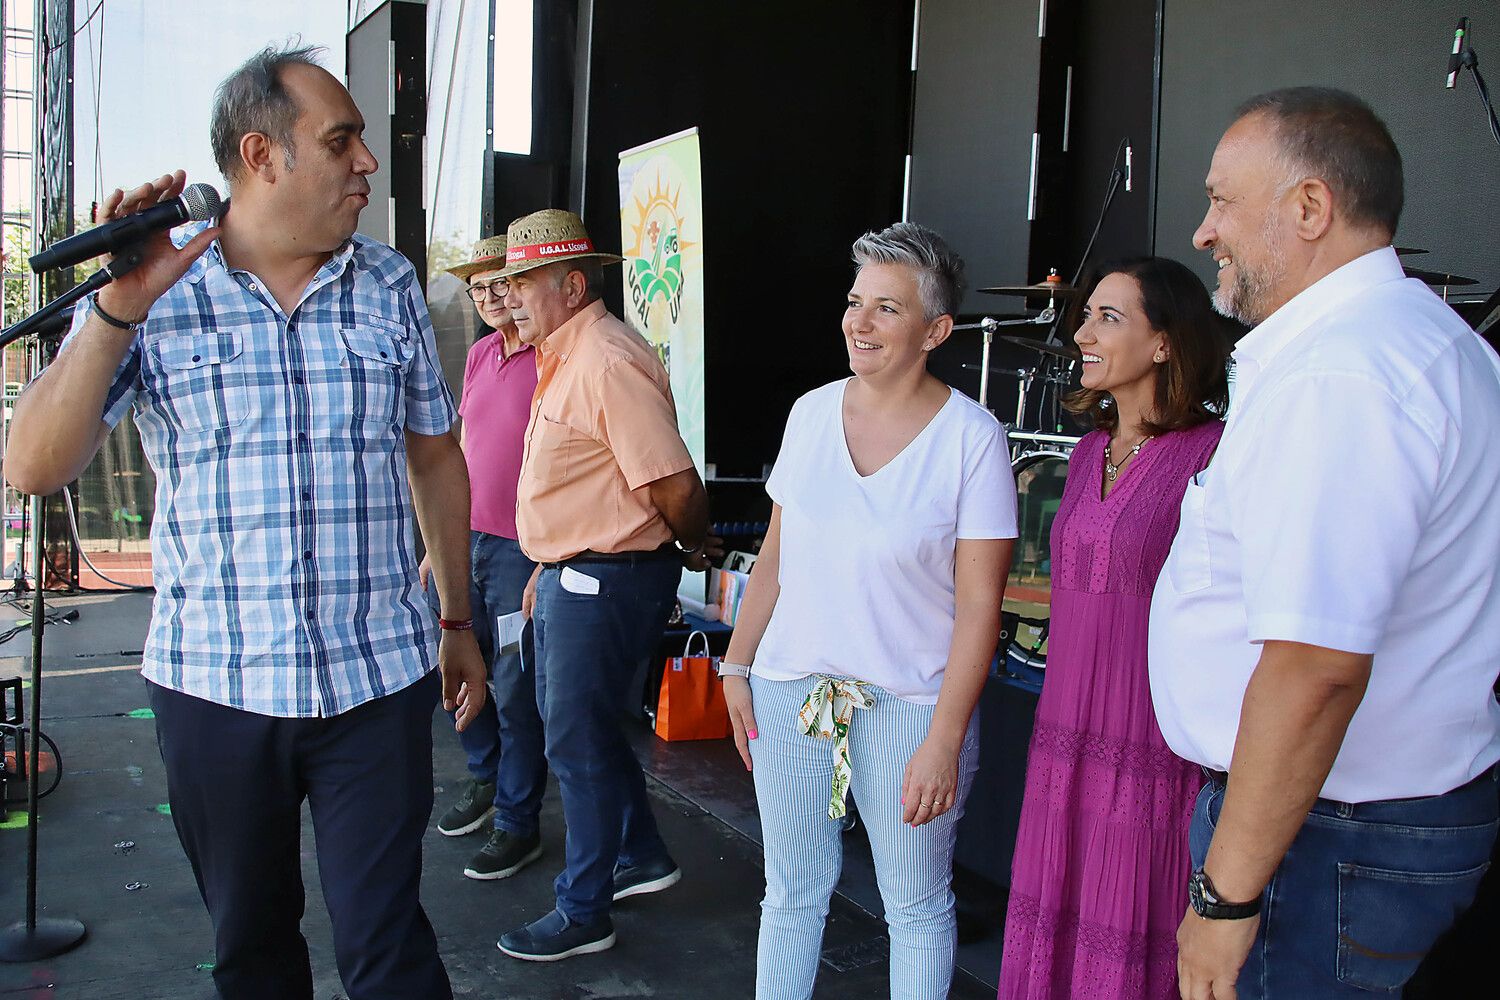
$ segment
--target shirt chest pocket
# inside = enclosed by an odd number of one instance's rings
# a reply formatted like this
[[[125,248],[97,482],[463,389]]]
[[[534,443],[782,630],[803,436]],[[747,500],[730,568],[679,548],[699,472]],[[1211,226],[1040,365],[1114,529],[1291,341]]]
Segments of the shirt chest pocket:
[[[1170,582],[1176,593],[1184,594],[1205,589],[1212,584],[1211,564],[1207,523],[1206,487],[1190,480],[1186,487],[1181,508],[1178,530],[1167,564]]]
[[[582,450],[587,440],[586,436],[566,423],[552,420],[538,413],[531,445],[531,466],[534,476],[541,482],[558,483],[567,479],[571,468],[582,458]]]
[[[203,432],[238,425],[248,417],[252,389],[247,360],[242,357],[242,344],[238,332],[220,332],[195,336],[166,338],[155,346],[159,378],[157,389],[165,414],[185,432]]]
[[[355,419],[389,426],[403,424],[405,406],[404,389],[405,361],[401,340],[392,332],[379,327],[339,329],[344,351],[339,362],[347,369],[346,385],[349,396],[349,409]]]

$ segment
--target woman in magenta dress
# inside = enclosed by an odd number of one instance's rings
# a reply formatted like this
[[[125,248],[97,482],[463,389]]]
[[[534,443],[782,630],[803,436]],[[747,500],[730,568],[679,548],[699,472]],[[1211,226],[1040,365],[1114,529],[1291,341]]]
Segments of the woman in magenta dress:
[[[1158,257],[1107,265],[1088,298],[1075,339],[1083,360],[1082,388],[1068,400],[1068,408],[1091,419],[1096,429],[1076,445],[1051,535],[1052,604],[1046,677],[1037,710],[1013,866],[999,990],[1000,1000],[1169,1000],[1177,998],[1175,941],[1189,875],[1188,824],[1201,777],[1197,768],[1175,757],[1163,741],[1152,707],[1147,670],[1147,627],[1152,591],[1173,539],[1186,483],[1207,464],[1219,440],[1226,401],[1226,339],[1201,281],[1181,264]]]

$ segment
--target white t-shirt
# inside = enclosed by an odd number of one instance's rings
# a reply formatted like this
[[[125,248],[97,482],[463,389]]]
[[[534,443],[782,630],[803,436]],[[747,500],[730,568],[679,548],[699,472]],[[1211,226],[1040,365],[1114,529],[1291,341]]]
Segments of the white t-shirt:
[[[767,491],[781,509],[779,598],[752,665],[756,676],[787,681],[817,673],[850,676],[873,683],[919,705],[936,703],[952,639],[955,613],[955,541],[1016,537],[1016,495],[1003,428],[991,414],[956,390],[929,423],[897,456],[871,476],[860,477],[850,456],[843,431],[842,406],[847,378],[805,394],[793,407]]]
[[[1150,625],[1149,673],[1157,718],[1166,741],[1181,757],[1225,771],[1230,766],[1245,692],[1265,640],[1291,641],[1374,656],[1371,679],[1321,793],[1324,798],[1352,802],[1439,794],[1464,784],[1500,759],[1500,711],[1492,691],[1500,665],[1500,372],[1496,354],[1419,280],[1405,278],[1395,253],[1388,247],[1350,262],[1297,295],[1242,340],[1235,352],[1239,384],[1222,440],[1208,470],[1186,489],[1178,532],[1154,594]]]

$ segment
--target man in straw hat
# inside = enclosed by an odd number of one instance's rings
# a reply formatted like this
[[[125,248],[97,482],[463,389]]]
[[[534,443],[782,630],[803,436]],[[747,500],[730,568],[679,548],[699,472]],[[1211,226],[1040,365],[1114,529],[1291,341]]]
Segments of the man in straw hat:
[[[476,243],[469,261],[447,270],[462,280],[482,322],[493,331],[475,341],[467,356],[459,413],[463,420],[461,439],[471,484],[471,582],[469,596],[475,634],[490,672],[491,697],[460,736],[471,776],[453,806],[437,821],[440,834],[457,837],[479,829],[494,818],[487,841],[463,870],[469,879],[492,880],[510,877],[540,855],[539,813],[546,781],[542,723],[536,704],[532,649],[500,655],[495,617],[517,611],[535,566],[520,548],[516,527],[516,494],[527,424],[537,380],[536,351],[522,340],[505,301],[508,280],[498,274],[505,263],[505,238],[491,236]],[[418,572],[426,587],[430,564],[425,559]],[[437,587],[429,587],[429,600],[435,600]]]
[[[513,958],[552,961],[607,949],[616,941],[610,913],[613,900],[666,889],[681,877],[656,828],[639,763],[619,727],[618,714],[638,665],[652,653],[670,611],[682,568],[706,569],[707,502],[704,488],[679,433],[666,372],[653,349],[600,302],[602,265],[622,258],[597,251],[576,214],[547,209],[514,221],[507,232],[506,265],[497,275],[510,281],[506,302],[523,340],[538,347],[540,376],[529,425],[518,493],[517,526],[523,550],[538,563],[523,607],[531,612],[535,639],[538,701],[545,724],[546,757],[559,781],[567,825],[566,868],[556,881],[556,909],[499,939],[499,948]]]

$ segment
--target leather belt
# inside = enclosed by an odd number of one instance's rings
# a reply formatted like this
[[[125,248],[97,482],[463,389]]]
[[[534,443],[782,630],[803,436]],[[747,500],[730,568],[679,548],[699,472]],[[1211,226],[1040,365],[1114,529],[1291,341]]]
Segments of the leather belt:
[[[599,564],[623,564],[632,565],[668,559],[679,559],[678,551],[673,543],[668,542],[652,550],[638,550],[607,553],[588,550],[562,560],[541,563],[543,568],[550,569],[594,563]]]

